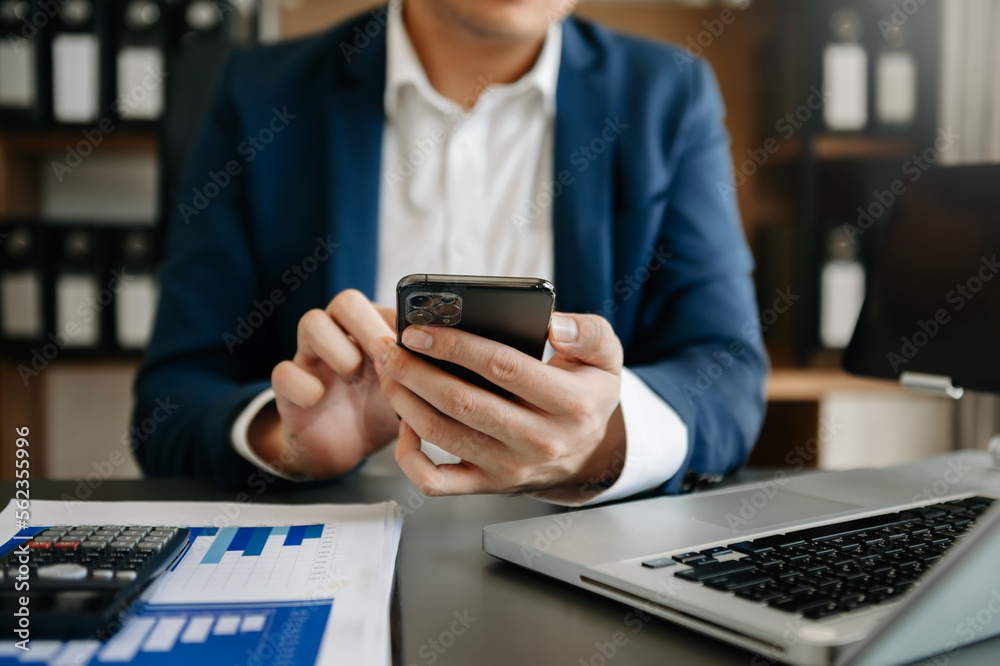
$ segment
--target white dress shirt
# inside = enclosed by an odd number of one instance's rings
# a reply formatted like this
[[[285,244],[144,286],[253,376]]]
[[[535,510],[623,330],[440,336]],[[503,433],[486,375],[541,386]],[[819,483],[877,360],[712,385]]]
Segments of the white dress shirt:
[[[384,102],[386,117],[382,147],[382,175],[379,204],[379,239],[375,302],[393,306],[398,279],[412,273],[529,276],[553,280],[553,262],[552,199],[547,193],[553,174],[554,126],[556,91],[561,55],[562,25],[555,22],[550,28],[542,51],[534,67],[515,83],[498,85],[484,78],[474,107],[469,110],[438,93],[430,84],[406,32],[398,1],[389,6],[387,29],[387,72]],[[662,485],[678,471],[687,453],[687,427],[673,409],[626,367],[623,371],[620,396],[627,438],[627,453],[615,466],[619,478],[608,489],[584,496],[574,488],[535,494],[542,500],[573,506],[618,499]],[[270,473],[282,477],[249,447],[246,434],[253,417],[274,398],[269,389],[252,401],[233,424],[232,442],[242,456]],[[432,451],[425,450],[436,463],[446,459],[439,450]]]

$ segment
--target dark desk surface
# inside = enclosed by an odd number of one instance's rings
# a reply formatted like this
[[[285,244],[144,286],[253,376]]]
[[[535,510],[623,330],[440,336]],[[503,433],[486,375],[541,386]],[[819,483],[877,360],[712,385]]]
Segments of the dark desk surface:
[[[254,495],[250,501],[272,503],[370,503],[393,499],[406,509],[400,552],[398,588],[402,638],[399,656],[402,666],[503,665],[629,666],[662,663],[690,665],[749,664],[754,655],[655,618],[643,622],[629,607],[492,558],[481,550],[481,530],[485,524],[549,514],[558,509],[524,497],[468,497],[425,499],[403,477],[379,478],[356,476],[328,488]],[[157,480],[107,481],[94,490],[90,500],[172,500],[236,502],[236,496],[201,482]],[[1000,641],[993,641],[952,656],[948,665],[1000,663]],[[64,493],[75,494],[76,482],[33,481],[31,490],[33,499],[61,499]],[[612,641],[615,632],[622,632],[628,641],[609,660],[601,655],[598,645]],[[465,617],[471,626],[461,636],[450,633],[456,615]],[[14,482],[0,482],[0,492],[12,497]]]

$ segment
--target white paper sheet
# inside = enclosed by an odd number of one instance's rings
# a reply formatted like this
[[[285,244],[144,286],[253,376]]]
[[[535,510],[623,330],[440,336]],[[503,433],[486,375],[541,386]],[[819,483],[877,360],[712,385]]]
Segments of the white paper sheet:
[[[107,524],[142,525],[156,524],[219,529],[215,534],[197,536],[184,556],[142,596],[150,609],[183,609],[183,624],[168,616],[150,620],[141,616],[125,628],[95,655],[100,662],[164,649],[165,645],[190,645],[208,640],[213,621],[198,617],[198,605],[252,602],[282,606],[294,601],[335,600],[319,648],[316,664],[390,664],[389,605],[402,520],[400,507],[393,502],[371,505],[272,505],[243,502],[221,503],[153,502],[80,502],[67,495],[63,501],[33,501],[30,506],[31,525]],[[215,539],[236,527],[272,527],[260,556],[242,557],[243,553],[226,548],[219,562],[202,562]],[[279,526],[318,526],[298,545],[283,545]],[[259,613],[234,613],[235,631],[241,633],[259,630],[263,621]],[[0,534],[5,542],[18,532],[12,503],[0,515]],[[213,584],[191,585],[191,575],[206,576]],[[226,617],[217,617],[213,631],[226,631]],[[270,574],[265,566],[257,569],[267,554],[274,565]],[[279,571],[278,563],[283,557],[292,563]],[[0,655],[9,653],[10,644],[0,644]],[[52,658],[55,664],[65,655],[60,651]],[[280,585],[268,584],[272,576]],[[81,648],[65,644],[65,650]]]

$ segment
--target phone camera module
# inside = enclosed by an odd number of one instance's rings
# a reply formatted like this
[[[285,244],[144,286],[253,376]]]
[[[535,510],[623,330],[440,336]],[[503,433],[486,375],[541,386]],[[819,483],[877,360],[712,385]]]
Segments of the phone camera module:
[[[434,313],[439,316],[445,318],[451,318],[457,315],[461,310],[459,306],[453,303],[445,303],[442,298],[442,302],[434,308]]]
[[[433,304],[433,297],[427,294],[414,294],[408,300],[408,304],[411,309],[427,309]]]
[[[406,314],[406,319],[410,324],[419,325],[423,325],[431,323],[435,317],[427,310],[419,309],[421,310],[413,310]]]

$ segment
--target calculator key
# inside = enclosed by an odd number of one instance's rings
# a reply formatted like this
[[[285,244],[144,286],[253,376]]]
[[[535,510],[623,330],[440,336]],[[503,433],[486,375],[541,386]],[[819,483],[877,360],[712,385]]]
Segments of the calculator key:
[[[135,542],[131,541],[120,540],[116,540],[110,544],[110,549],[113,551],[123,551],[125,552],[130,551],[135,547]]]
[[[90,539],[82,543],[82,547],[86,550],[101,550],[107,547],[109,541],[103,540]]]
[[[122,532],[122,536],[136,536],[141,537],[147,534],[147,530],[135,529],[128,529]]]
[[[95,568],[92,574],[94,580],[109,580],[113,579],[114,575],[114,569],[107,567],[102,567],[100,568]]]
[[[51,541],[46,540],[40,541],[34,540],[27,543],[27,548],[33,550],[41,550],[50,549],[52,545]]]
[[[150,541],[148,539],[138,543],[137,547],[141,550],[154,552],[158,551],[163,548],[164,543],[157,541]]]
[[[63,535],[68,531],[68,528],[49,528],[36,535],[36,539],[38,536],[45,537],[58,537]]]
[[[115,572],[115,578],[118,580],[133,580],[137,578],[137,571],[130,569],[122,569]]]
[[[136,542],[142,539],[142,535],[131,535],[123,533],[116,538],[116,541],[127,542]]]
[[[88,569],[83,565],[72,563],[61,563],[37,567],[37,576],[41,579],[65,581],[72,580],[83,580],[87,577]]]
[[[78,548],[80,545],[80,541],[76,540],[65,540],[61,539],[53,545],[55,548],[60,549],[70,550]]]

